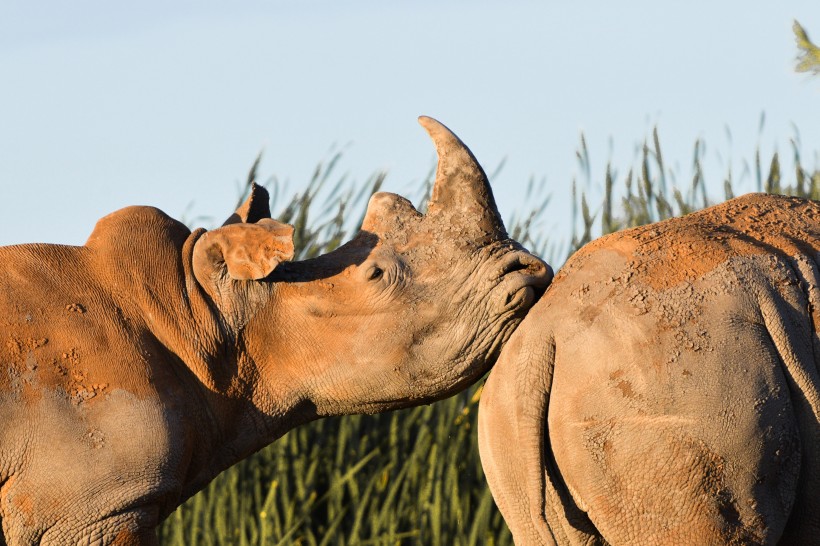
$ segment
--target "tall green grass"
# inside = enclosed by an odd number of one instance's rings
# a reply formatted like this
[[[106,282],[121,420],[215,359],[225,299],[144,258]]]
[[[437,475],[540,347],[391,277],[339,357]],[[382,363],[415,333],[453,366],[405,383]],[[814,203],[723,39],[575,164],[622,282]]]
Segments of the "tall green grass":
[[[218,476],[205,490],[190,499],[167,519],[160,529],[161,543],[168,546],[195,545],[453,545],[512,545],[512,538],[493,502],[480,466],[475,430],[480,384],[437,404],[373,416],[351,416],[321,420],[293,430],[268,447]],[[507,221],[510,234],[534,251],[549,257],[554,265],[564,261],[559,249],[575,249],[598,235],[683,214],[710,204],[703,175],[701,143],[695,145],[691,182],[685,188],[671,185],[656,131],[644,146],[638,166],[619,179],[612,164],[606,167],[603,194],[596,206],[590,206],[588,193],[578,192],[576,228],[569,245],[550,240],[545,231],[548,201],[541,186],[531,182],[527,202],[536,203],[532,210],[522,210]],[[282,184],[275,180],[267,182],[279,218],[294,225],[298,258],[306,258],[334,249],[359,227],[369,194],[379,189],[385,177],[380,172],[360,186],[341,178],[331,183],[339,155],[318,166],[308,188],[286,201]],[[820,199],[820,170],[805,168],[795,145],[793,174],[785,176],[777,153],[762,169],[759,152],[754,161],[758,187],[766,191]],[[583,137],[578,155],[584,172],[589,173],[589,156]],[[432,171],[420,187],[415,201],[424,202],[431,186]],[[731,170],[723,181],[724,197],[734,196]],[[243,192],[257,176],[258,160],[249,173]]]

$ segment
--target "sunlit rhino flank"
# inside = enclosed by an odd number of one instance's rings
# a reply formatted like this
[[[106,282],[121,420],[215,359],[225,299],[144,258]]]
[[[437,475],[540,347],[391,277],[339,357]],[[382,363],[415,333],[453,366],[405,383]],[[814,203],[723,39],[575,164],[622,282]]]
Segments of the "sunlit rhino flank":
[[[484,172],[463,143],[438,121],[424,117],[419,120],[433,139],[441,160],[427,214],[418,213],[407,199],[388,193],[373,194],[360,232],[341,248],[315,259],[293,262],[292,227],[270,219],[267,191],[255,186],[245,204],[219,229],[190,231],[183,225],[151,207],[127,207],[100,220],[84,247],[33,244],[0,248],[0,300],[3,312],[0,352],[0,404],[3,426],[0,441],[0,514],[7,544],[157,545],[155,526],[183,501],[206,485],[216,474],[269,443],[293,427],[324,416],[385,411],[435,401],[463,389],[486,372],[517,325],[553,277],[549,267],[507,237]]]
[[[614,234],[586,245],[565,264],[548,290],[510,338],[489,377],[479,404],[479,440],[481,459],[494,497],[511,529],[517,545],[627,545],[820,544],[820,202],[773,195],[751,194],[687,216]]]

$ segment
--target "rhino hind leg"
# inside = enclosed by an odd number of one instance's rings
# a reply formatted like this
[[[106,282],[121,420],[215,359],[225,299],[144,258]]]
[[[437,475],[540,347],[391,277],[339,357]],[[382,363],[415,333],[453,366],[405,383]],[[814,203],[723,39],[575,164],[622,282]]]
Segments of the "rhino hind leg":
[[[605,445],[610,454],[606,463],[607,471],[596,478],[593,487],[585,486],[584,497],[589,517],[604,537],[613,544],[647,545],[668,544],[699,544],[768,545],[777,544],[784,529],[794,494],[794,490],[785,490],[775,477],[766,478],[738,468],[699,439],[681,429],[658,423],[632,423],[646,429],[642,440],[636,445],[633,434],[623,434],[632,438],[628,445],[618,441],[618,432],[613,430]],[[623,458],[617,453],[629,453]]]

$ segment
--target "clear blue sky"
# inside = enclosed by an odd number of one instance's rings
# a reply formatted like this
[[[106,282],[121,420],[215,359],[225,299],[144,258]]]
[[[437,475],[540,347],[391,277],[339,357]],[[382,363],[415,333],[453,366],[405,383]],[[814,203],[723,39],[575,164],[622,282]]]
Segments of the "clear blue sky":
[[[611,159],[622,174],[634,163],[636,146],[658,124],[667,161],[688,181],[694,140],[702,137],[707,143],[707,174],[717,196],[728,161],[733,161],[737,178],[759,143],[765,158],[778,148],[788,158],[796,124],[807,164],[814,167],[820,146],[820,79],[794,73],[793,18],[800,20],[816,42],[820,35],[820,4],[817,0],[785,1],[602,2],[362,1],[129,2],[4,0],[0,10],[0,244],[40,241],[82,244],[98,218],[125,205],[150,203],[179,218],[193,201],[187,215],[227,216],[235,202],[237,186],[260,148],[266,152],[260,173],[288,180],[291,193],[297,191],[334,146],[346,150],[338,172],[361,182],[378,169],[388,169],[387,190],[412,193],[433,164],[434,150],[415,120],[420,113],[439,118],[463,138],[490,172],[506,157],[506,165],[492,183],[503,215],[525,206],[524,191],[529,178],[545,179],[552,197],[549,228],[557,238],[569,236],[570,181],[579,174],[575,154],[581,130],[587,135],[593,167],[591,192],[598,192],[606,160]],[[740,190],[755,190],[749,176],[740,181]],[[761,112],[767,113],[764,132],[758,130]]]

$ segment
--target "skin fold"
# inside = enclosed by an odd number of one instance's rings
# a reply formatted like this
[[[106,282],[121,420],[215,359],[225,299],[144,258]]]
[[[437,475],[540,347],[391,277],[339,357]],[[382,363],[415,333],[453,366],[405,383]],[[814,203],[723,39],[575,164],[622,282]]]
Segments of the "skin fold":
[[[586,245],[570,259],[506,345],[482,392],[479,415],[479,442],[482,462],[493,494],[519,545],[820,544],[820,374],[820,272],[820,203],[782,196],[750,194],[690,215],[609,235]]]
[[[83,247],[32,244],[0,248],[0,336],[0,521],[8,545],[157,545],[156,525],[224,469],[265,446],[295,426],[329,415],[379,412],[431,402],[466,388],[490,368],[504,343],[553,277],[550,268],[507,236],[483,170],[460,140],[441,124],[424,116],[420,121],[434,141],[441,160],[427,213],[422,215],[404,198],[386,192],[372,196],[360,233],[337,250],[312,260],[293,261],[293,227],[271,220],[267,192],[255,185],[247,202],[218,229],[192,231],[153,207],[129,207],[101,219]]]

